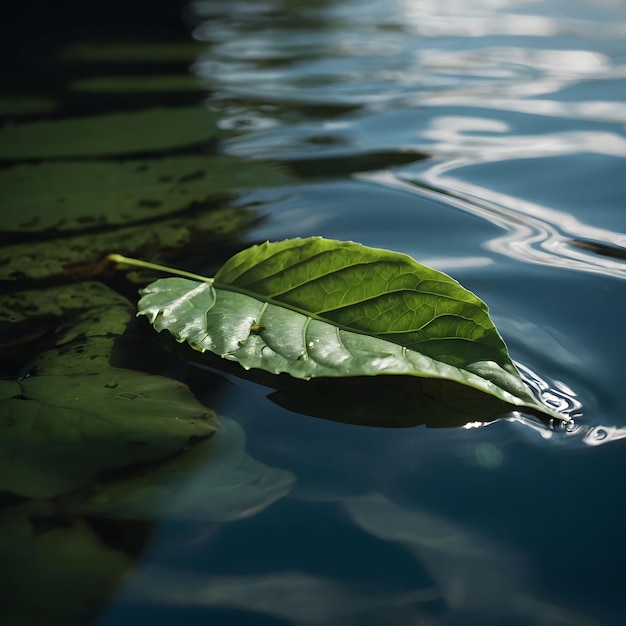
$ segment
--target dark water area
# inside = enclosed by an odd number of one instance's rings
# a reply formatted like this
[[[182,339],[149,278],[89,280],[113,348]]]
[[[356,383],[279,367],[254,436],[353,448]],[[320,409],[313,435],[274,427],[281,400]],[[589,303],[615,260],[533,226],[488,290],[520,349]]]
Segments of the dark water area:
[[[139,139],[141,119],[128,124],[129,147],[93,130],[93,150],[62,127],[44,128],[50,139],[0,140],[0,174],[57,162],[68,168],[97,163],[163,168],[165,159],[189,158],[189,182],[199,160],[216,155],[236,159],[245,184],[233,185],[227,168],[209,199],[189,186],[190,199],[168,210],[152,191],[124,218],[104,201],[121,179],[133,195],[145,181],[69,171],[71,180],[84,180],[85,205],[102,200],[104,208],[56,222],[47,203],[31,226],[15,226],[13,196],[2,207],[2,297],[69,284],[57,266],[95,260],[113,249],[209,276],[233,253],[253,243],[319,235],[399,251],[452,276],[483,299],[524,378],[537,395],[574,418],[574,425],[553,429],[519,413],[461,428],[373,428],[307,417],[277,406],[264,386],[194,366],[161,348],[145,320],[129,321],[110,364],[184,381],[202,404],[217,412],[219,424],[211,456],[158,498],[158,515],[103,513],[97,495],[87,505],[65,492],[14,491],[1,483],[0,612],[8,611],[6,624],[191,625],[459,625],[618,626],[625,618],[626,507],[618,481],[625,472],[626,220],[624,216],[626,137],[626,4],[621,0],[389,0],[246,0],[227,2],[207,0],[185,4],[91,7],[66,1],[57,12],[44,3],[10,7],[2,28],[6,62],[0,108],[3,130],[46,121],[63,122],[96,116],[166,107],[172,112]],[[29,373],[64,373],[37,359],[74,321],[74,307],[55,314],[37,301],[41,316],[2,319],[2,382]],[[94,280],[134,304],[144,278],[109,273]],[[215,119],[215,133],[193,121],[192,107]],[[23,188],[58,184],[62,174],[53,172]],[[99,323],[92,315],[79,328],[87,337]],[[202,502],[201,511],[185,517],[191,501]],[[142,508],[130,493],[126,511]],[[0,457],[0,473],[12,471]]]

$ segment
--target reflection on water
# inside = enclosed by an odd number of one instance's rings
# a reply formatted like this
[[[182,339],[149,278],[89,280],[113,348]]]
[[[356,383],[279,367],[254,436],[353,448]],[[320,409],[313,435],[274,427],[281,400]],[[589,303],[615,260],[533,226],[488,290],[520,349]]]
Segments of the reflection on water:
[[[410,606],[435,602],[440,596],[436,589],[427,588],[395,595],[382,593],[377,590],[356,590],[331,578],[313,575],[297,570],[258,575],[198,577],[181,570],[153,569],[146,570],[126,588],[119,600],[124,603],[143,602],[149,604],[160,604],[165,601],[169,606],[212,608],[241,611],[256,616],[270,616],[290,624],[307,625],[318,625],[336,624],[375,626],[382,619],[395,619],[393,624],[409,624],[409,621],[395,621],[402,616],[402,608],[411,615]],[[103,622],[103,626],[114,626],[114,618]]]
[[[592,625],[594,621],[584,616],[533,598],[529,592],[529,568],[524,557],[471,532],[445,518],[415,509],[411,510],[397,505],[381,494],[374,493],[363,496],[348,498],[343,503],[348,513],[357,525],[373,535],[388,541],[399,542],[426,565],[441,592],[449,610],[445,623],[477,623],[480,619],[484,624],[512,623],[516,620],[525,623],[552,625],[562,624],[577,625]]]
[[[592,626],[597,623],[585,615],[534,597],[529,565],[524,557],[445,518],[418,509],[399,506],[378,492],[348,497],[339,501],[346,514],[357,527],[377,539],[398,544],[425,567],[431,580],[416,576],[405,581],[407,590],[393,593],[365,584],[347,584],[339,578],[317,575],[296,569],[262,574],[205,576],[181,569],[148,566],[127,584],[117,600],[120,608],[140,602],[150,605],[238,610],[245,614],[270,616],[295,624],[327,625],[334,624],[376,626],[383,623],[405,626],[416,624],[443,625],[480,623],[484,624],[521,623],[548,626]],[[117,613],[114,609],[102,622],[103,626],[116,624]]]
[[[617,248],[616,257],[626,246],[626,235],[582,224],[572,215],[499,193],[490,189],[444,177],[439,178],[441,171],[457,170],[459,163],[454,161],[443,166],[434,167],[422,175],[417,187],[413,188],[405,181],[410,175],[402,174],[398,176],[390,172],[380,172],[360,176],[364,179],[415,192],[424,197],[443,200],[453,206],[481,217],[502,228],[507,233],[484,243],[485,247],[499,253],[526,261],[559,267],[599,273],[626,278],[626,263],[588,252],[590,246],[582,247],[576,244],[575,237],[591,239],[600,246]]]
[[[247,119],[250,132],[229,142],[228,150],[236,154],[296,159],[305,154],[323,157],[360,154],[382,149],[431,154],[433,158],[418,165],[370,174],[366,180],[410,190],[487,219],[506,231],[483,245],[494,252],[535,263],[626,277],[626,267],[621,259],[607,258],[574,244],[581,239],[622,252],[626,247],[622,222],[613,219],[612,228],[597,227],[594,213],[579,214],[498,190],[498,186],[476,184],[473,172],[488,172],[489,164],[510,162],[509,177],[528,160],[590,154],[605,156],[607,167],[626,156],[623,101],[626,67],[619,53],[626,30],[624,4],[617,2],[483,2],[395,0],[391,3],[349,1],[297,7],[281,2],[256,3],[200,4],[199,15],[212,18],[197,26],[195,38],[212,43],[211,56],[197,62],[195,71],[218,90],[217,96],[237,120]],[[339,107],[333,115],[327,108],[324,119],[313,121],[311,111],[322,103]],[[615,204],[623,194],[614,178],[607,202]],[[603,185],[606,181],[589,181],[593,185]]]
[[[622,624],[623,506],[607,476],[619,478],[625,472],[620,440],[626,438],[623,386],[625,251],[622,171],[625,157],[626,5],[622,0],[206,0],[192,3],[186,14],[201,52],[192,67],[225,134],[218,147],[226,154],[279,162],[294,175],[294,184],[277,190],[254,191],[237,201],[259,212],[249,240],[320,235],[397,249],[453,274],[487,301],[528,385],[547,402],[574,419],[568,428],[549,428],[516,414],[485,427],[481,421],[466,429],[373,429],[297,416],[247,389],[208,385],[199,390],[206,403],[238,420],[225,420],[210,461],[186,477],[167,475],[155,483],[136,483],[134,491],[110,492],[109,516],[120,520],[160,518],[134,576],[124,585],[101,626],[141,623],[217,623],[439,626]],[[26,513],[19,522],[33,537],[51,538]],[[88,526],[88,546],[99,549],[105,542]],[[87,514],[106,516],[95,497]],[[164,105],[153,92],[149,106]],[[128,106],[125,94],[113,106]]]
[[[585,456],[596,446],[625,437],[622,368],[626,233],[623,218],[624,121],[626,5],[618,0],[475,0],[339,0],[335,2],[241,1],[227,3],[199,2],[194,36],[210,47],[192,69],[213,91],[212,104],[227,116],[223,124],[241,132],[224,140],[223,149],[233,155],[282,161],[308,180],[274,202],[255,234],[259,239],[319,234],[399,249],[454,275],[486,299],[532,391],[575,420],[568,428],[547,428],[516,414],[487,428],[389,435],[339,430],[337,425],[291,425],[294,415],[258,404],[250,411],[274,429],[249,435],[278,467],[276,456],[299,476],[294,495],[319,502],[333,500],[360,530],[415,557],[427,570],[436,591],[430,600],[416,603],[394,623],[458,624],[618,624],[621,601],[602,592],[614,577],[611,557],[597,558],[580,545],[580,536],[595,537],[611,519],[612,495],[591,487],[596,501],[592,520],[581,511],[579,493],[587,481],[602,482],[602,471]],[[277,616],[298,623],[316,591],[330,598],[326,623],[358,621],[343,584],[310,572],[295,574],[292,588],[269,570],[266,585],[302,602],[300,608]],[[213,578],[222,599],[199,592],[209,603],[233,606],[245,597],[259,612],[271,611],[249,591],[262,580]],[[580,608],[589,596],[598,620],[584,618],[585,610],[564,609],[557,596]],[[403,594],[386,597],[387,608],[403,606]],[[609,531],[611,545],[620,543],[615,532]],[[446,607],[433,615],[433,601]],[[582,572],[594,567],[593,581]]]
[[[222,522],[243,519],[257,514],[288,494],[296,479],[292,473],[265,465],[247,454],[245,433],[237,421],[221,416],[215,436],[190,448],[182,458],[163,463],[157,471],[151,468],[146,472],[138,471],[132,476],[106,485],[80,501],[74,507],[75,512],[115,519],[152,520],[193,520],[205,522]]]

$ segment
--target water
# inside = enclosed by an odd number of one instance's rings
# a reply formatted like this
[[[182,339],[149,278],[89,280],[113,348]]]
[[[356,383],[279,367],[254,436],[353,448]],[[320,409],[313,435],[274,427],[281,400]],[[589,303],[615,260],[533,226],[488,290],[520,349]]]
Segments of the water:
[[[239,243],[318,235],[397,250],[448,273],[486,301],[516,363],[535,392],[575,417],[575,427],[554,431],[515,415],[487,426],[461,429],[375,429],[308,418],[277,407],[262,387],[213,374],[200,384],[197,371],[184,370],[200,399],[245,432],[247,454],[272,469],[259,477],[256,488],[267,487],[267,500],[203,522],[162,521],[143,537],[135,576],[118,584],[96,623],[106,626],[140,623],[225,624],[457,624],[618,625],[623,619],[624,505],[618,478],[626,468],[622,439],[626,437],[623,354],[626,343],[626,226],[623,215],[626,108],[626,4],[619,0],[474,0],[407,0],[245,1],[194,3],[185,15],[200,50],[190,68],[226,134],[218,150],[230,156],[279,162],[296,176],[288,186],[251,190],[236,199],[239,207],[259,207],[259,217]],[[216,259],[189,258],[209,274]]]

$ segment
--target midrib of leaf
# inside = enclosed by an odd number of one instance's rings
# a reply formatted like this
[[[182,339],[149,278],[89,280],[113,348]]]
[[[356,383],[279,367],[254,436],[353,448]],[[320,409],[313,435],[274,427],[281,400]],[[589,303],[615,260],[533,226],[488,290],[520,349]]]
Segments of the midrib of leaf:
[[[336,249],[319,252],[281,271],[275,271],[260,278],[256,276],[254,281],[242,284],[241,277],[263,266],[268,260],[250,268],[233,278],[233,272],[227,272],[230,282],[222,282],[216,277],[215,287],[240,293],[256,299],[264,300],[317,320],[335,325],[344,330],[361,334],[376,336],[416,351],[415,345],[430,344],[440,341],[458,340],[482,347],[490,353],[495,361],[502,363],[503,357],[501,350],[490,343],[459,334],[438,337],[416,336],[426,333],[425,329],[437,321],[447,317],[451,319],[477,324],[487,332],[498,333],[494,326],[481,323],[486,313],[477,308],[478,316],[470,317],[454,312],[437,314],[419,327],[408,326],[397,330],[376,330],[376,318],[363,316],[364,326],[371,324],[375,328],[363,328],[355,325],[342,323],[328,314],[368,304],[374,305],[377,300],[383,300],[393,294],[410,294],[419,297],[431,297],[438,301],[445,300],[467,306],[478,306],[478,302],[438,293],[407,288],[400,288],[390,291],[384,291],[328,309],[312,311],[301,308],[282,298],[293,291],[314,284],[343,270],[368,267],[376,263],[361,262],[337,266],[296,284],[290,284],[288,289],[280,292],[264,293],[255,286],[282,274],[297,274],[299,269],[315,262],[323,255],[336,252]],[[426,279],[447,286],[448,282],[429,277]],[[270,257],[269,261],[273,267],[277,257]],[[380,315],[385,314],[394,307],[390,307]],[[408,345],[400,339],[406,337]],[[412,308],[414,315],[418,315],[417,310]],[[405,272],[410,278],[415,274]],[[385,263],[397,263],[394,261],[385,261]],[[509,360],[505,358],[503,362],[508,364]],[[449,284],[456,286],[452,279]],[[417,277],[418,282],[426,282]]]
[[[334,326],[341,330],[369,336],[374,336],[384,339],[401,346],[407,350],[418,351],[413,348],[393,339],[389,338],[388,335],[399,334],[408,334],[419,329],[413,329],[401,331],[387,332],[374,332],[347,325],[324,317],[317,313],[305,310],[290,303],[286,303],[269,296],[263,295],[235,285],[214,281],[213,286],[215,289],[235,292],[252,298],[262,303],[266,303],[293,311],[302,315],[312,320],[314,319]],[[488,344],[482,343],[473,339],[461,336],[429,338],[424,340],[420,340],[419,343],[428,343],[443,340],[460,340],[483,346],[497,352],[500,357],[499,351]],[[429,355],[425,355],[435,360],[439,360]],[[261,318],[255,321],[260,324]],[[454,317],[462,317],[455,314]],[[475,321],[470,319],[467,321]]]
[[[529,407],[542,407],[530,394],[520,394],[486,379],[459,365],[448,363],[430,355],[421,353],[407,346],[391,341],[383,336],[378,336],[381,340],[398,345],[401,349],[402,357],[410,369],[415,367],[410,354],[417,354],[444,368],[448,374],[443,376],[431,372],[427,377],[438,378],[449,378],[483,391],[490,387],[497,389],[505,400],[514,405]],[[217,289],[239,293],[258,302],[261,307],[256,322],[261,325],[263,313],[272,305],[299,313],[303,318],[301,339],[303,351],[308,358],[312,358],[308,349],[308,342],[311,338],[306,335],[311,321],[315,319],[334,328],[339,342],[348,353],[354,356],[353,352],[344,344],[340,330],[352,334],[359,334],[372,337],[372,333],[363,332],[323,319],[292,306],[285,306],[279,302],[273,302],[240,288],[234,289],[227,285],[214,285]],[[282,355],[279,346],[266,344],[274,350]],[[501,366],[504,374],[508,372]],[[263,335],[262,329],[259,333]],[[216,306],[219,301],[215,301]]]

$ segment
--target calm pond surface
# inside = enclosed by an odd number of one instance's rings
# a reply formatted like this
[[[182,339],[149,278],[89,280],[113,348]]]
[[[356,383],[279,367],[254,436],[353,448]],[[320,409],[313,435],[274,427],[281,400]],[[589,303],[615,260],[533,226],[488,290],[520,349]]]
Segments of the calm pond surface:
[[[187,222],[165,241],[157,234],[163,215],[148,214],[126,220],[92,219],[87,208],[70,228],[60,223],[14,228],[4,205],[3,242],[23,258],[80,262],[67,251],[100,245],[94,259],[113,249],[209,275],[234,252],[256,242],[317,235],[396,250],[449,274],[485,300],[517,366],[536,393],[574,418],[574,427],[551,429],[516,413],[485,426],[446,429],[366,427],[307,417],[277,406],[262,386],[194,367],[159,347],[147,323],[128,327],[118,358],[131,368],[185,381],[199,400],[219,415],[218,439],[228,442],[160,498],[158,516],[98,514],[96,505],[63,507],[64,490],[33,499],[7,488],[0,598],[12,624],[186,625],[465,625],[618,626],[626,613],[626,506],[619,480],[626,475],[626,233],[624,210],[626,160],[626,3],[621,0],[252,0],[204,1],[185,6],[177,19],[124,22],[103,13],[56,36],[35,29],[1,102],[5,129],[31,126],[36,139],[0,140],[2,171],[61,162],[73,168],[85,163],[224,155],[247,167],[264,164],[270,169],[249,176],[243,190],[214,195],[206,211],[227,210],[221,229]],[[153,122],[148,137],[174,127],[173,140],[109,148],[63,147],[67,131],[38,141],[39,120],[59,122],[140,110],[165,105],[175,117]],[[29,520],[30,532],[42,539],[61,529],[88,529],[99,555],[80,557],[82,535],[48,550],[6,535],[17,518]],[[3,274],[3,293],[54,288],[69,282],[56,273]],[[24,322],[18,329],[32,342],[2,370],[6,379],[27,374],[44,335]],[[208,111],[218,130],[176,142],[190,108]],[[140,281],[109,273],[96,280],[134,302]],[[197,197],[168,213],[168,219],[203,213]],[[79,175],[94,204],[111,190]],[[204,501],[201,514],[169,514],[191,499]],[[140,245],[125,245],[131,223],[147,237]],[[27,247],[46,243],[57,252]]]

